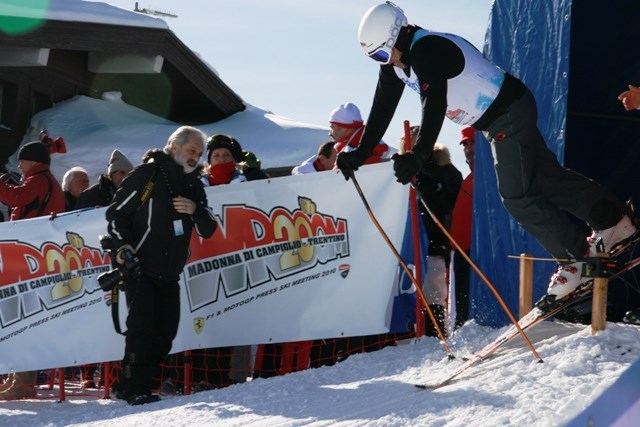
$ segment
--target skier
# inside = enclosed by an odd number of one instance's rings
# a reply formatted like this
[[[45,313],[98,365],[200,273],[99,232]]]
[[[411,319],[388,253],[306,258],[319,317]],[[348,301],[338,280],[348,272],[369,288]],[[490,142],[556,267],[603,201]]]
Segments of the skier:
[[[386,130],[406,85],[420,94],[422,106],[422,121],[416,145],[410,152],[392,157],[397,182],[407,184],[432,157],[433,147],[446,117],[463,126],[471,125],[482,132],[491,145],[500,195],[507,210],[557,260],[581,258],[596,253],[596,242],[602,241],[605,251],[635,232],[635,227],[626,212],[624,204],[599,184],[561,165],[547,146],[537,126],[537,107],[533,95],[522,82],[485,59],[475,47],[457,35],[434,32],[409,23],[403,11],[390,1],[370,8],[362,18],[358,31],[359,41],[367,56],[380,64],[379,78],[370,114],[358,150],[338,155],[337,166],[347,178],[362,165]],[[582,261],[560,261],[549,283],[547,294],[540,302],[541,309],[571,293],[581,284]],[[587,222],[594,232],[588,238],[565,212]]]

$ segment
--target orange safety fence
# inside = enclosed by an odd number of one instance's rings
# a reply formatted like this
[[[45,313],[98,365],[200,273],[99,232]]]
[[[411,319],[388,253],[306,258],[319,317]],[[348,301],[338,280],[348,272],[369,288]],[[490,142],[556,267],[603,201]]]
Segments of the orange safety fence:
[[[191,350],[167,356],[154,380],[154,391],[162,395],[187,395],[201,391],[220,388],[258,378],[266,378],[317,367],[333,365],[344,360],[353,354],[369,352],[396,345],[398,340],[416,337],[412,331],[404,334],[386,334],[284,343]],[[18,398],[62,400],[74,397],[110,398],[113,394],[112,387],[116,385],[122,371],[121,362],[114,361],[71,367],[49,369],[16,374],[18,378],[24,378],[26,373],[32,375],[30,382],[17,385],[13,374],[0,375],[0,399],[11,400]],[[13,392],[6,392],[2,389],[13,389]]]

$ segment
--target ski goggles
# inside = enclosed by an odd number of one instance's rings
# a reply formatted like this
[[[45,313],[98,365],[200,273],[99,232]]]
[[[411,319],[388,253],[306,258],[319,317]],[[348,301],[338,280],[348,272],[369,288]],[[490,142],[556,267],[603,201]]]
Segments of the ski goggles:
[[[371,53],[368,54],[369,57],[377,62],[379,62],[383,64],[387,64],[390,62],[391,56],[391,51],[386,49],[386,44],[383,44],[383,45],[376,49]]]

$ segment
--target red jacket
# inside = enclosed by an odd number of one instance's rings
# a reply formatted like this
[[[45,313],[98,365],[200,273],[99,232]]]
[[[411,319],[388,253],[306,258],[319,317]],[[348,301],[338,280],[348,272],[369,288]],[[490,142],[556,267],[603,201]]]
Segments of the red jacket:
[[[16,220],[48,215],[53,212],[56,213],[61,213],[65,211],[65,201],[63,192],[60,185],[50,171],[48,165],[44,164],[37,164],[25,174],[25,180],[21,185],[15,186],[0,180],[0,201],[8,206],[12,209],[11,220]],[[47,202],[43,208],[42,205],[46,198]]]
[[[456,199],[452,214],[450,234],[463,250],[468,251],[471,247],[472,210],[473,178],[473,171],[463,181]]]

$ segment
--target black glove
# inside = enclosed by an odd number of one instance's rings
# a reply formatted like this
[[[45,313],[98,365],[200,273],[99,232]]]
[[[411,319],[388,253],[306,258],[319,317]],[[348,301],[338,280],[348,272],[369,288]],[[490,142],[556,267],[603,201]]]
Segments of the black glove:
[[[343,152],[339,153],[336,160],[336,164],[344,176],[347,181],[355,170],[356,172],[359,167],[363,165],[365,161],[370,155],[358,149],[350,152]]]
[[[394,172],[398,182],[404,185],[411,182],[412,178],[416,175],[421,168],[422,164],[422,161],[415,153],[410,152],[400,155],[396,153],[392,156]]]

